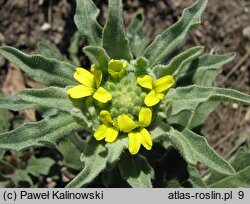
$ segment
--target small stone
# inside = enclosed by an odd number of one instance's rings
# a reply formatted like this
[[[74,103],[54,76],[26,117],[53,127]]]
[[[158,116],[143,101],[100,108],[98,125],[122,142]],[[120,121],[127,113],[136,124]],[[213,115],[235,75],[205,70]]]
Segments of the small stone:
[[[243,29],[242,34],[246,39],[250,40],[250,26],[247,26],[247,27]]]
[[[47,31],[47,30],[51,29],[51,25],[50,24],[45,22],[41,27],[40,29],[43,31]]]
[[[239,105],[235,103],[233,104],[232,105],[233,110],[234,109],[238,109]]]

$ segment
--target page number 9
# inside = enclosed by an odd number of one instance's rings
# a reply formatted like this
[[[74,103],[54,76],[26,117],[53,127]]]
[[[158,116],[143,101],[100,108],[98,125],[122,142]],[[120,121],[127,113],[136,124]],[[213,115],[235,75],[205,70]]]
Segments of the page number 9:
[[[238,197],[239,199],[243,199],[244,197],[244,192],[243,191],[239,191],[238,193]]]

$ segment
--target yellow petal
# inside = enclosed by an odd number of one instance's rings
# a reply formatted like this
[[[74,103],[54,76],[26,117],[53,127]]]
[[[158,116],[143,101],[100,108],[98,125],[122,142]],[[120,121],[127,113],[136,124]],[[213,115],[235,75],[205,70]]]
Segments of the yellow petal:
[[[128,115],[124,114],[120,115],[118,117],[118,126],[120,130],[127,133],[136,128],[136,124],[135,123]]]
[[[151,123],[152,116],[152,112],[151,109],[147,108],[142,108],[139,113],[139,125],[143,127],[146,127],[150,125]]]
[[[164,98],[165,94],[161,93],[156,93],[156,97],[160,99],[161,100]]]
[[[152,148],[153,143],[149,132],[144,128],[142,128],[139,132],[141,135],[142,140],[141,141],[142,145],[148,150],[151,150]]]
[[[138,77],[137,78],[137,83],[141,86],[148,89],[152,89],[153,85],[153,78],[151,76],[147,75],[142,75]]]
[[[129,134],[128,132],[129,144],[129,148],[128,146],[129,152],[133,155],[134,155],[138,153],[141,145],[142,138],[140,133],[136,132],[130,132]]]
[[[113,123],[113,122],[112,118],[110,114],[107,110],[102,110],[100,113],[100,121],[101,119],[102,123],[106,124],[109,123]]]
[[[156,92],[153,90],[151,92],[147,94],[144,100],[144,103],[149,107],[156,105],[158,103],[159,103],[160,100],[157,96]]]
[[[119,130],[114,127],[111,127],[110,125],[108,132],[108,134],[106,134],[106,138],[105,139],[106,142],[111,143],[115,141],[118,135],[119,131]]]
[[[108,66],[108,70],[109,74],[113,77],[117,77],[124,74],[125,72],[126,66],[127,68],[128,63],[120,61],[121,60],[113,60],[113,59],[109,62]]]
[[[102,79],[102,74],[101,70],[97,69],[96,67],[92,67],[91,70],[92,74],[93,73],[96,85],[96,89],[97,88],[100,86]]]
[[[92,88],[87,87],[83,85],[78,85],[76,86],[71,88],[67,91],[68,95],[70,95],[71,98],[75,98],[76,99],[86,97],[92,95],[94,93],[94,89]]]
[[[94,136],[97,141],[98,139],[98,141],[103,139],[107,136],[108,130],[109,129],[107,125],[103,124],[95,131]]]
[[[106,103],[112,99],[112,95],[106,90],[102,87],[99,87],[94,94],[93,97],[94,98],[100,102],[105,103]]]
[[[153,85],[154,87],[154,91],[155,89],[156,93],[161,93],[166,91],[174,84],[174,80],[172,76],[171,75],[167,75],[155,81]]]
[[[88,87],[94,88],[95,86],[95,84],[94,75],[90,72],[82,68],[78,67],[77,69],[76,67],[76,70],[74,74],[74,78],[79,82],[84,85]]]

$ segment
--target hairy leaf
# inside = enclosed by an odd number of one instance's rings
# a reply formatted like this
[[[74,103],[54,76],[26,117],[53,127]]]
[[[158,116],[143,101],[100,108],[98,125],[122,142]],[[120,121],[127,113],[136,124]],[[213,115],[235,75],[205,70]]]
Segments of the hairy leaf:
[[[185,128],[182,132],[183,135],[188,141],[192,146],[198,161],[221,173],[229,175],[235,173],[235,172],[232,166],[216,153],[209,145],[207,141],[204,137],[201,136],[196,134],[190,130],[186,129]]]
[[[48,117],[40,121],[32,123],[27,123],[12,131],[6,133],[0,134],[0,148],[9,149],[13,150],[18,151],[32,147],[45,146],[54,146],[67,135],[74,131],[83,129],[83,127],[77,123],[75,121],[70,114],[61,112],[57,115],[50,117]]]
[[[203,52],[204,48],[202,46],[198,46],[189,49],[181,53],[172,59],[169,64],[165,66],[161,65],[159,65],[153,68],[153,71],[157,77],[158,78],[162,77],[165,75],[174,75],[175,77],[175,73],[178,73],[179,69],[180,69],[189,62],[192,61],[197,58]]]
[[[3,98],[0,102],[0,109],[9,109],[14,111],[18,111],[33,108],[39,110],[44,108],[49,109],[55,108],[56,109],[60,110],[65,111],[80,119],[82,123],[84,123],[86,127],[90,127],[91,126],[90,122],[83,114],[80,110],[74,107],[72,103],[69,99],[66,93],[65,89],[60,88],[56,87],[48,87],[50,88],[38,89],[26,89],[22,91],[21,91],[15,95]]]
[[[38,42],[38,47],[40,51],[43,56],[51,59],[55,59],[59,61],[62,61],[69,62],[69,61],[60,51],[55,45],[50,43],[51,42],[40,42],[39,44]]]
[[[214,85],[215,79],[223,65],[233,60],[236,54],[232,53],[228,53],[228,54],[219,55],[215,55],[207,54],[200,57],[199,58],[192,61],[185,66],[177,73],[174,76],[177,81],[177,85],[189,85],[194,83],[198,85],[205,86],[210,86]]]
[[[125,35],[123,22],[122,11],[122,0],[109,0],[109,12],[107,21],[103,31],[103,48],[105,49],[111,59],[123,59],[128,60],[128,61],[132,59],[132,56],[129,49],[129,44],[128,40]]]
[[[141,56],[146,47],[149,42],[149,38],[146,37],[143,31],[143,27],[144,17],[142,13],[138,13],[132,20],[127,30],[127,36],[130,43],[130,48],[133,55],[137,57]]]
[[[169,140],[171,140],[170,141],[176,149],[178,149],[184,158],[188,163],[192,165],[196,165],[198,160],[197,161],[197,157],[195,149],[193,147],[192,143],[180,132],[172,128],[171,128],[169,132],[166,134],[168,134],[168,138],[165,139]]]
[[[55,161],[52,159],[48,157],[44,158],[37,158],[33,156],[32,155],[27,164],[27,166],[26,171],[31,174],[38,177],[41,175],[48,175],[49,172],[51,167],[55,164]]]
[[[4,47],[0,47],[0,52],[8,59],[15,64],[33,79],[49,86],[54,86],[65,87],[71,85],[76,85],[76,80],[74,80],[73,76],[75,68],[74,66],[70,64],[65,62],[47,58],[40,55],[29,55],[25,54],[18,50],[14,48],[6,46],[2,46]]]
[[[102,142],[96,141],[91,135],[91,137],[86,144],[84,151],[81,156],[81,161],[83,162],[84,166],[83,170],[67,185],[67,187],[72,188],[81,187],[85,186],[90,183],[105,169],[107,161],[108,155],[108,150],[107,150]]]
[[[151,188],[152,186],[151,180],[154,176],[154,172],[152,168],[149,164],[146,158],[141,155],[136,155],[132,156],[128,153],[123,155],[119,163],[119,167],[121,174],[122,178],[128,182],[132,187],[137,188]]]
[[[171,113],[172,117],[183,111],[195,111],[196,108],[201,104],[211,101],[226,102],[244,104],[250,104],[250,96],[248,95],[235,90],[228,89],[215,87],[205,87],[194,85],[190,86],[177,88],[175,89],[171,89],[164,100],[165,100],[165,105],[172,104],[171,109],[172,109]]]
[[[74,20],[78,30],[85,40],[87,45],[101,45],[102,33],[102,27],[98,24],[97,20],[97,16],[98,16],[100,11],[99,10],[95,5],[92,0],[77,0],[76,12],[74,18]]]
[[[249,188],[250,186],[250,176],[249,178],[250,172],[250,166],[249,166],[242,170],[241,170],[235,174],[227,177],[211,185],[210,187],[215,188]]]
[[[89,58],[95,66],[101,70],[103,74],[107,74],[108,72],[108,64],[110,60],[110,59],[106,52],[102,47],[92,46],[87,46],[83,48],[83,51]]]
[[[60,151],[63,156],[66,167],[67,166],[71,168],[79,170],[82,168],[82,164],[80,160],[80,157],[83,150],[85,144],[81,138],[76,134],[72,133],[72,134],[68,136],[58,144],[57,143],[56,148]]]
[[[195,167],[189,165],[188,167],[189,177],[187,181],[190,182],[193,188],[207,188],[207,186],[202,179],[198,171]]]
[[[193,27],[197,26],[200,22],[201,15],[207,3],[207,0],[198,0],[194,5],[184,10],[183,14],[179,21],[175,24],[171,26],[154,40],[151,45],[147,48],[144,54],[145,58],[149,59],[150,68],[154,67],[155,65],[168,63],[172,58],[178,54],[181,50],[185,41],[185,38],[188,33]]]

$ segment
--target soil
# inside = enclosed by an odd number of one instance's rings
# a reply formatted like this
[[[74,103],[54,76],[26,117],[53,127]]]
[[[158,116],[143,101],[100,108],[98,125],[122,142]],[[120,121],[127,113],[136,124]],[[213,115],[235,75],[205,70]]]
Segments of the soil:
[[[203,17],[202,25],[191,34],[187,40],[187,47],[198,45],[205,45],[206,52],[219,53],[236,52],[237,55],[235,60],[223,67],[223,70],[218,77],[217,82],[218,86],[223,87],[232,88],[250,94],[250,0],[210,0]],[[73,20],[73,17],[76,4],[74,0],[0,0],[0,45],[8,45],[13,46],[27,53],[37,53],[37,43],[41,41],[49,41],[57,45],[62,52],[67,54],[67,50],[70,44],[70,40],[76,30]],[[220,154],[225,155],[233,147],[234,143],[241,133],[245,132],[250,136],[250,108],[245,106],[233,104],[234,105],[222,104],[210,115],[202,128],[202,133],[207,137],[208,141]],[[192,4],[195,0],[149,0],[145,1],[133,0],[128,0],[124,2],[124,9],[125,25],[128,25],[133,15],[141,10],[145,15],[145,33],[152,39],[170,25],[177,21],[183,9]],[[10,78],[7,73],[17,73],[8,71],[13,69],[13,65],[6,61],[0,54],[0,87],[5,94],[11,87],[16,86],[14,80],[5,82]],[[94,1],[101,10],[100,21],[103,25],[107,12],[107,0],[98,0]],[[22,73],[24,79],[21,85],[15,89],[16,91],[26,87],[35,87],[40,85],[33,82]],[[89,63],[80,51],[82,66]],[[79,50],[83,45],[83,41],[80,41]]]

